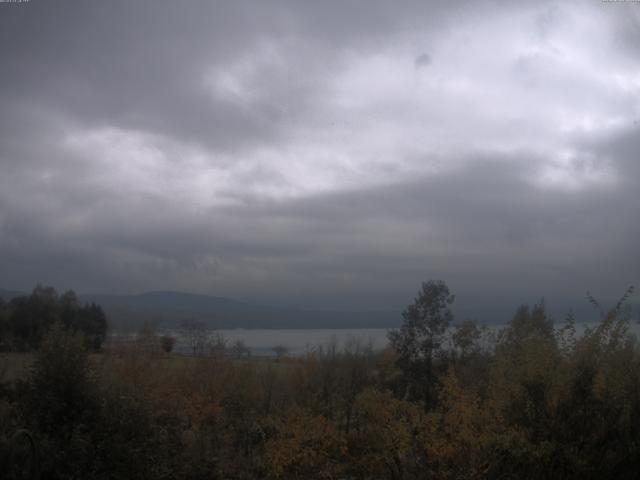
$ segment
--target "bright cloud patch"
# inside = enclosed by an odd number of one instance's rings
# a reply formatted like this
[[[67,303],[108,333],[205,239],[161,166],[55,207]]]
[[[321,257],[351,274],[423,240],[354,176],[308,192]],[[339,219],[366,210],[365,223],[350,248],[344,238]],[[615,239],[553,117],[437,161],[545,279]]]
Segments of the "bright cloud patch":
[[[613,48],[613,32],[587,7],[530,7],[522,11],[497,12],[480,18],[457,17],[440,31],[410,32],[393,35],[382,49],[368,50],[365,46],[342,53],[334,71],[327,71],[323,93],[314,98],[309,114],[287,127],[288,133],[276,144],[265,144],[236,156],[201,150],[183,143],[145,133],[106,129],[70,136],[65,145],[103,165],[95,180],[142,192],[173,195],[193,204],[217,205],[235,191],[272,198],[288,198],[405,181],[418,175],[443,173],[472,158],[507,152],[532,152],[538,159],[536,184],[572,190],[599,183],[610,185],[616,179],[603,160],[592,156],[587,163],[564,158],[582,136],[605,130],[615,131],[631,124],[638,117],[640,85],[634,63]],[[308,82],[304,72],[305,45],[298,49],[295,40],[262,39],[255,48],[228,64],[209,68],[203,78],[203,86],[216,102],[228,102],[256,119],[272,113],[283,123],[297,104],[286,92]]]

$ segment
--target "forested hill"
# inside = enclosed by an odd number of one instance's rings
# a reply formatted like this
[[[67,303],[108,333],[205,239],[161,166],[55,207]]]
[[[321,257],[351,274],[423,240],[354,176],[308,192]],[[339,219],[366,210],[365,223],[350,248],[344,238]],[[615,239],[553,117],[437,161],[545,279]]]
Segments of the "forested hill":
[[[108,295],[102,294],[80,295],[81,301],[94,302],[102,306],[115,329],[125,329],[136,326],[145,321],[152,321],[160,326],[171,327],[187,317],[202,320],[214,328],[389,328],[398,326],[401,321],[400,312],[393,310],[369,311],[308,310],[252,304],[226,298],[176,292],[159,291],[133,295]]]
[[[157,291],[133,295],[87,294],[78,296],[82,303],[93,302],[103,307],[113,329],[135,331],[147,320],[161,327],[171,328],[187,317],[202,320],[212,328],[394,328],[401,324],[401,308],[365,311],[327,310],[310,310],[256,304],[220,297],[168,291]],[[458,306],[454,309],[456,322],[470,317],[484,324],[503,324],[509,321],[518,305],[516,301],[498,306]],[[559,302],[547,306],[549,312],[556,322],[562,322],[569,311],[573,311],[575,318],[580,322],[596,320],[597,314],[586,300]],[[28,293],[0,289],[0,298],[6,300]]]

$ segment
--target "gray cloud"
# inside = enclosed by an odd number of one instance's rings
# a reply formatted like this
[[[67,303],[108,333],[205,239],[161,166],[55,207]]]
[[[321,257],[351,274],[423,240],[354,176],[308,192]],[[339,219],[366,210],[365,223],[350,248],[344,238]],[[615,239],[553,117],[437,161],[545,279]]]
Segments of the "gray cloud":
[[[427,66],[432,62],[431,58],[427,53],[423,53],[416,57],[415,61],[416,67],[420,67],[419,68]]]
[[[408,2],[401,7],[385,2],[277,2],[268,4],[236,2],[32,2],[0,5],[0,55],[3,59],[0,122],[0,286],[26,289],[37,281],[88,291],[128,292],[155,289],[178,289],[283,303],[334,306],[403,306],[423,279],[444,277],[468,301],[576,297],[588,288],[611,297],[638,280],[638,168],[640,100],[636,39],[639,29],[628,9],[612,5],[503,3]]]

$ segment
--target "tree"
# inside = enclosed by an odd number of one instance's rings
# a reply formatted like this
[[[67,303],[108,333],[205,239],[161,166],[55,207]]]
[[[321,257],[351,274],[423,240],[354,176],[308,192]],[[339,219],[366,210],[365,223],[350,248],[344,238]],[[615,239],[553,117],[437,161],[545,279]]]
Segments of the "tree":
[[[453,344],[459,354],[461,359],[465,359],[472,353],[478,349],[478,343],[481,337],[482,333],[476,322],[473,320],[467,319],[460,324],[455,326],[455,329],[452,335]]]
[[[136,344],[139,352],[152,355],[158,353],[160,348],[162,347],[160,338],[158,337],[155,325],[149,321],[145,321],[138,331],[136,337]]]
[[[391,345],[398,355],[397,363],[405,378],[406,396],[423,401],[428,407],[435,400],[434,387],[437,375],[434,369],[434,363],[436,359],[442,352],[442,345],[446,331],[453,319],[453,314],[450,307],[455,298],[444,281],[438,280],[432,280],[424,283],[413,303],[406,308],[402,314],[404,321],[400,328],[389,332],[388,337]]]
[[[93,373],[90,365],[82,336],[65,329],[61,322],[56,322],[45,335],[37,355],[29,381],[30,392],[28,406],[29,417],[35,421],[40,431],[61,436],[70,433],[76,424],[80,423],[95,404],[95,386]]]
[[[11,314],[9,320],[9,326],[17,343],[18,349],[23,350],[36,349],[38,346],[43,336],[54,323],[59,319],[58,310],[58,296],[55,290],[51,287],[45,287],[41,285],[37,285],[30,296],[14,297],[10,302]]]
[[[286,356],[289,351],[289,349],[286,345],[278,344],[280,345],[275,345],[272,349],[276,356],[277,360],[279,360],[284,357]]]
[[[512,319],[507,328],[500,332],[499,339],[499,347],[513,352],[519,350],[525,345],[532,342],[536,343],[555,344],[555,336],[553,320],[547,315],[544,300],[530,308],[528,305],[521,305],[516,311]]]
[[[264,458],[268,472],[275,478],[296,479],[304,478],[311,479],[320,479],[343,478],[343,458],[346,451],[346,444],[345,439],[334,425],[323,416],[315,415],[309,411],[295,406],[281,416],[274,416],[269,427],[271,434],[264,447]]]
[[[227,340],[224,336],[224,334],[218,331],[211,336],[213,337],[209,344],[210,353],[215,356],[224,356],[227,348]]]
[[[204,322],[191,318],[187,318],[181,321],[180,326],[181,332],[191,349],[194,356],[201,355],[203,354],[209,338],[209,333]]]
[[[102,308],[98,305],[91,303],[80,308],[78,316],[77,330],[84,334],[86,346],[93,350],[99,350],[106,337],[108,325],[106,316]]]
[[[0,351],[2,351],[9,348],[8,341],[9,334],[10,332],[8,318],[9,320],[9,312],[6,303],[2,297],[0,297]]]
[[[351,478],[370,478],[405,479],[432,478],[424,473],[424,446],[421,441],[427,426],[424,415],[419,406],[405,400],[398,399],[390,391],[380,391],[369,388],[360,393],[356,398],[354,410],[354,424],[349,436],[349,465],[355,475]]]
[[[250,356],[250,350],[242,339],[238,339],[233,345],[231,349],[235,358],[239,359],[245,356]]]
[[[167,353],[171,353],[175,345],[176,341],[175,337],[174,337],[170,335],[164,335],[160,337],[160,342],[162,350]]]
[[[487,401],[483,405],[482,398],[475,388],[464,385],[454,368],[450,367],[446,374],[441,378],[440,403],[437,411],[430,415],[427,424],[431,423],[432,428],[424,438],[426,454],[429,459],[431,478],[447,479],[476,478],[493,478],[485,474],[486,466],[502,428]]]
[[[69,290],[60,296],[57,307],[60,319],[65,327],[75,332],[80,332],[84,335],[87,348],[94,350],[99,350],[106,337],[107,327],[107,319],[101,307],[93,303],[82,306],[76,294],[73,290]]]
[[[33,432],[39,446],[42,478],[75,478],[90,479],[159,478],[153,471],[157,459],[163,457],[162,444],[154,435],[147,406],[134,397],[129,389],[119,384],[99,381],[98,372],[89,359],[83,336],[64,327],[61,322],[56,322],[43,337],[29,380],[25,385],[23,401],[20,410],[28,428]]]
[[[42,337],[56,321],[60,321],[65,329],[83,334],[86,347],[95,350],[99,350],[106,337],[107,329],[107,318],[101,307],[93,303],[86,305],[81,305],[75,293],[71,289],[59,297],[55,289],[38,285],[34,289],[31,295],[13,298],[6,309],[6,329],[13,341],[15,348],[22,350],[34,349],[38,348]]]

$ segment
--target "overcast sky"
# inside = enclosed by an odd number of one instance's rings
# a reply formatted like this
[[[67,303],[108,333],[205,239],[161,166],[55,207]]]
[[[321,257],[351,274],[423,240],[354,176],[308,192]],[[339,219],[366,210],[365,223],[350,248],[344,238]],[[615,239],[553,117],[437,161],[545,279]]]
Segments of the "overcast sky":
[[[444,278],[462,301],[515,301],[582,296],[587,289],[601,297],[618,296],[640,277],[640,3],[513,1],[478,2],[302,1],[32,1],[0,5],[0,288],[29,290],[37,281],[83,292],[130,293],[162,289],[212,294],[269,303],[334,308],[401,307],[411,300],[423,279]]]

